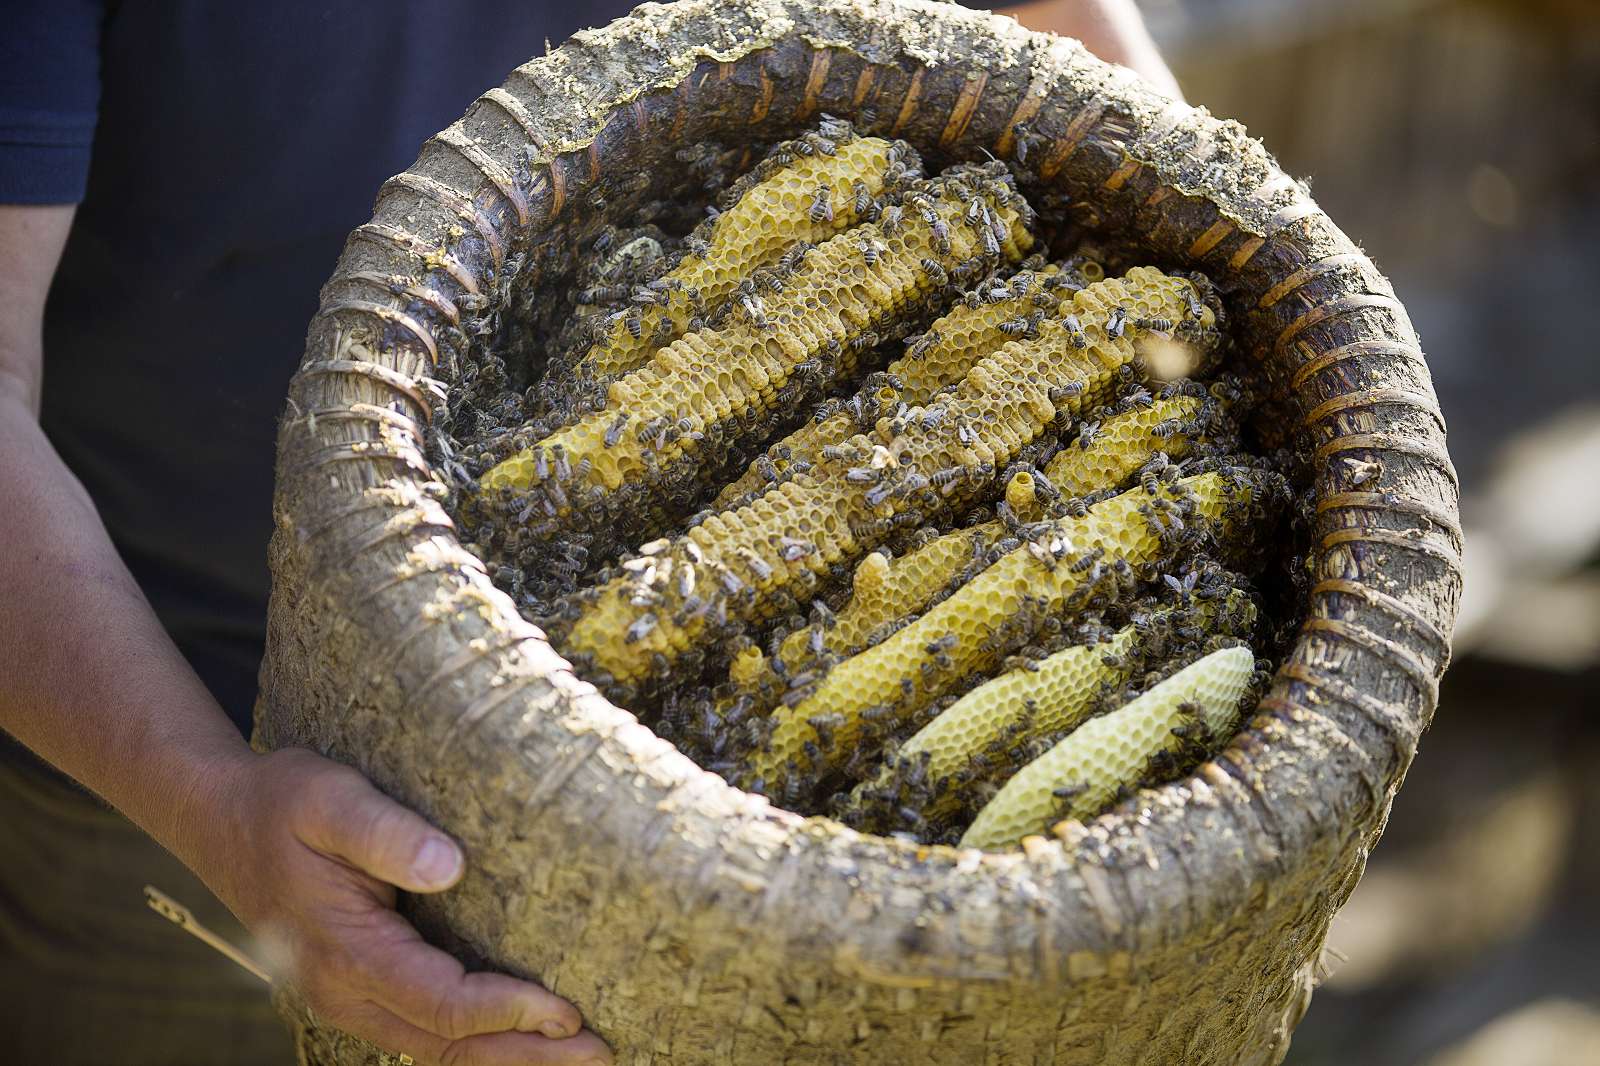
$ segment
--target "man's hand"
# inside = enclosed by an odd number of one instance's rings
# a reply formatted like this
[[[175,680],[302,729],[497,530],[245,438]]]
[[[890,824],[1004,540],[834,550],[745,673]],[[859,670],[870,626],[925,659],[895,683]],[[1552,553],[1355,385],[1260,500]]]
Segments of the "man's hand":
[[[41,431],[37,419],[42,383],[41,321],[46,293],[72,217],[72,207],[0,207],[0,498],[19,505],[0,506],[0,584],[0,726],[111,803],[196,871],[255,934],[282,947],[290,973],[326,1020],[427,1066],[497,1066],[610,1062],[600,1039],[580,1030],[575,1008],[536,985],[499,974],[466,974],[454,958],[427,945],[394,910],[396,887],[415,892],[442,891],[461,877],[463,856],[453,842],[349,769],[302,750],[255,755],[168,637],[108,537],[92,502]]]
[[[580,1016],[571,1005],[535,984],[495,973],[466,973],[457,959],[425,943],[413,927],[395,912],[396,887],[418,893],[441,891],[458,882],[464,867],[458,845],[417,815],[382,794],[355,771],[302,749],[242,756],[196,798],[193,854],[185,856],[234,913],[278,956],[319,1018],[392,1052],[408,1054],[421,1065],[490,1066],[609,1063],[612,1057],[599,1037],[580,1029]]]

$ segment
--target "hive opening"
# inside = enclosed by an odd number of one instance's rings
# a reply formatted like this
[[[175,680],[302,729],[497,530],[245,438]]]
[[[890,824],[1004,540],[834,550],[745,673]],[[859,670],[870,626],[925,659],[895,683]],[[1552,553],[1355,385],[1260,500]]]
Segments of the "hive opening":
[[[834,816],[863,831],[999,849],[1189,772],[1228,741],[1299,622],[1305,477],[1294,455],[1278,447],[1230,325],[1236,317],[1214,279],[1151,262],[1130,236],[1087,229],[1070,203],[1019,166],[929,155],[870,128],[827,117],[795,138],[769,144],[698,141],[674,150],[671,165],[626,188],[594,182],[510,288],[497,327],[470,348],[429,445],[452,491],[447,507],[494,579],[584,677],[704,767],[795,812]]]

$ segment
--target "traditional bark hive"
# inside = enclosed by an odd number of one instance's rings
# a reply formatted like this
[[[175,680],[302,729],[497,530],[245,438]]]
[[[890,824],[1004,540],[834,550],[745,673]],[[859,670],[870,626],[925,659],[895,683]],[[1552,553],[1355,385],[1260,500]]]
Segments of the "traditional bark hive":
[[[351,763],[463,841],[471,870],[459,889],[413,906],[421,927],[471,961],[535,977],[574,1002],[625,1063],[1276,1063],[1310,996],[1329,919],[1353,888],[1433,709],[1459,593],[1457,488],[1426,366],[1405,312],[1372,264],[1238,126],[1158,97],[1077,45],[946,4],[686,0],[650,7],[522,67],[425,146],[415,166],[383,186],[372,220],[354,231],[312,326],[280,435],[269,646],[257,715],[260,746],[307,745]],[[1142,793],[1067,838],[1006,854],[913,845],[790,814],[707,773],[580,680],[459,543],[423,442],[449,382],[506,311],[562,280],[574,249],[653,190],[648,180],[617,196],[609,178],[643,172],[659,185],[682,170],[675,147],[709,139],[768,143],[808,127],[825,111],[910,143],[932,161],[1006,158],[1035,204],[1134,245],[1147,262],[1203,270],[1216,284],[1269,399],[1257,429],[1305,456],[1315,478],[1304,623],[1257,714],[1224,752],[1183,781]],[[376,1063],[377,1050],[315,1023],[284,990],[305,1063]]]

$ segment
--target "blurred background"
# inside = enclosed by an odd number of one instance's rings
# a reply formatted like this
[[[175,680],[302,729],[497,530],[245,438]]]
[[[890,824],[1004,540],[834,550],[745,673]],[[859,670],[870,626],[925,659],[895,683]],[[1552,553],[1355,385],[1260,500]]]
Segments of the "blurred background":
[[[1139,0],[1190,101],[1243,122],[1390,276],[1421,337],[1449,425],[1451,451],[1462,480],[1467,541],[1465,602],[1440,707],[1362,883],[1332,928],[1328,978],[1294,1040],[1290,1066],[1583,1066],[1600,1063],[1600,344],[1591,326],[1600,290],[1600,3],[1588,0]]]

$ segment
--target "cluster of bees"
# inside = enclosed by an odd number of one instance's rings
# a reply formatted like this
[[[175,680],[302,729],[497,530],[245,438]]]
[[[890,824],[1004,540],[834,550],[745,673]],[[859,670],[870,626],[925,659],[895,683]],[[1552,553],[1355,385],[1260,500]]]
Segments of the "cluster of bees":
[[[657,218],[601,234],[575,271],[570,321],[548,334],[548,361],[520,392],[503,356],[485,352],[453,388],[454,421],[434,444],[456,484],[455,512],[492,574],[583,675],[708,769],[797,812],[830,814],[861,830],[996,849],[1099,811],[1129,790],[1185,772],[1227,739],[1263,676],[1259,571],[1291,497],[1280,459],[1248,454],[1239,424],[1251,401],[1237,380],[1217,372],[1227,347],[1219,299],[1205,278],[1132,265],[1113,278],[1094,255],[1048,259],[1035,215],[1003,163],[959,164],[929,176],[913,148],[825,118],[817,129],[777,147],[721,190],[706,218],[686,233]],[[694,180],[721,185],[730,153],[701,147],[679,153]]]

